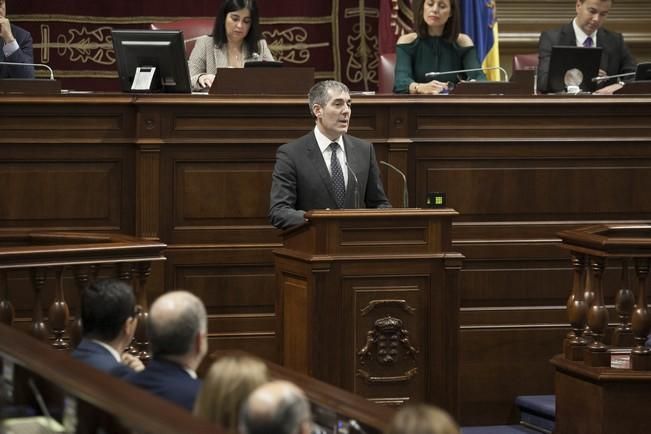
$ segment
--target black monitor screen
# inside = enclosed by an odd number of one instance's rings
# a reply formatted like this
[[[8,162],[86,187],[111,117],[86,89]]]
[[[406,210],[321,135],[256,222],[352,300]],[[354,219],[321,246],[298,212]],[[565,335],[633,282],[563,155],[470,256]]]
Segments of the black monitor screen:
[[[635,76],[635,80],[638,81],[647,81],[651,80],[651,63],[641,63],[637,65]]]
[[[582,79],[579,75],[576,85],[579,85],[581,91],[586,91],[590,92],[595,90],[596,86],[592,79],[598,75],[601,60],[602,48],[599,47],[589,48],[573,46],[553,46],[551,55],[549,73],[549,92],[564,92],[566,89],[566,73],[570,70],[575,69],[581,71]]]
[[[137,68],[143,68],[152,67],[156,68],[155,79],[151,85],[150,91],[174,93],[191,93],[191,87],[188,66],[185,56],[183,35],[181,31],[175,30],[171,31],[161,30],[112,30],[112,36],[121,87],[124,92],[131,92],[133,83]]]

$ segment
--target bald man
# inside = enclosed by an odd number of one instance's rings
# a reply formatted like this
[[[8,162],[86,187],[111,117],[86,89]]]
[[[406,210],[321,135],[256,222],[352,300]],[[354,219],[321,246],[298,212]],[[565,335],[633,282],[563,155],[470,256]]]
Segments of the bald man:
[[[127,381],[191,411],[194,405],[195,399],[202,382],[197,377],[196,371],[207,351],[207,316],[203,302],[188,291],[174,291],[162,295],[152,304],[149,316],[149,330],[153,357],[144,371],[126,377]]]
[[[242,409],[240,421],[240,431],[244,434],[309,434],[311,430],[311,416],[309,403],[303,392],[295,385],[286,381],[273,381],[259,387],[250,395]]]

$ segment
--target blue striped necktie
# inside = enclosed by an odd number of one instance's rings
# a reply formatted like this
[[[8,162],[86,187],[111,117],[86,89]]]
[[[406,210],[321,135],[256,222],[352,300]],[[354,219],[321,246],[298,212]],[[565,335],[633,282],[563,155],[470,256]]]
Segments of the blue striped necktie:
[[[588,36],[584,41],[583,46],[587,48],[589,48],[593,47],[593,40],[591,36]]]

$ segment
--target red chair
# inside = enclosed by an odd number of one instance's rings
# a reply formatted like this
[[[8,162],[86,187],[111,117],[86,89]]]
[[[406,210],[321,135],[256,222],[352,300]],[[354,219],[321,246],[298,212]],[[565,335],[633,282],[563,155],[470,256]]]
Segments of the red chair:
[[[197,39],[202,36],[211,34],[214,26],[214,19],[191,18],[171,22],[151,23],[149,27],[153,30],[179,30],[183,31],[185,46],[186,59],[188,59]]]
[[[512,71],[527,70],[533,70],[537,69],[538,63],[538,53],[530,53],[526,54],[517,54],[513,56],[512,65]]]
[[[380,59],[378,75],[378,93],[393,93],[394,77],[395,72],[396,54],[394,53],[381,54]]]

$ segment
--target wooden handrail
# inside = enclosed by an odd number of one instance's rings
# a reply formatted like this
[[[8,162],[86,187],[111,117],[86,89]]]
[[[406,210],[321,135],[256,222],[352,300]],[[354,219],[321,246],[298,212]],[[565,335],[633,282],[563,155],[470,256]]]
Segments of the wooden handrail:
[[[651,225],[642,224],[634,225],[619,225],[601,224],[565,231],[557,233],[562,240],[561,246],[571,252],[574,272],[574,280],[571,293],[567,303],[569,316],[575,332],[569,334],[564,344],[565,357],[573,361],[584,361],[586,365],[596,367],[610,367],[610,355],[603,339],[608,323],[608,311],[604,303],[603,276],[608,261],[621,266],[620,277],[621,283],[615,298],[615,308],[621,321],[613,334],[612,347],[633,347],[631,353],[631,368],[641,370],[651,370],[651,350],[644,345],[651,328],[651,316],[648,310],[646,292],[647,279],[651,262]],[[629,263],[633,263],[637,280],[635,285],[629,279]],[[583,330],[578,330],[587,323],[589,327],[588,339],[584,338]],[[583,284],[583,272],[587,276]]]
[[[14,396],[20,397],[31,396],[31,392],[26,388],[26,378],[34,378],[42,388],[43,396],[71,397],[77,401],[78,415],[78,432],[97,432],[101,427],[105,433],[126,428],[129,431],[169,434],[194,433],[219,434],[221,430],[209,423],[193,417],[191,413],[158,397],[71,358],[67,352],[55,351],[49,346],[16,329],[0,323],[0,354],[3,365],[10,363],[22,371],[14,376]],[[57,409],[62,402],[46,402]],[[33,400],[26,399],[21,402],[14,402],[15,405],[25,404]]]
[[[120,234],[60,232],[19,232],[0,234],[0,322],[11,325],[14,318],[11,285],[8,274],[17,270],[28,270],[31,278],[33,294],[31,333],[42,341],[48,339],[51,331],[53,338],[53,347],[60,349],[70,348],[69,339],[73,345],[78,341],[80,332],[79,320],[70,328],[68,323],[71,316],[65,294],[63,277],[65,269],[71,269],[76,283],[76,295],[80,296],[87,283],[96,278],[101,266],[110,265],[115,268],[115,276],[132,284],[138,303],[145,308],[139,315],[139,322],[133,352],[147,358],[146,316],[148,301],[144,287],[151,270],[151,262],[166,260],[163,254],[166,244]],[[48,328],[43,317],[43,308],[45,304],[42,298],[42,291],[46,283],[48,273],[54,273],[56,277],[55,297],[48,310]],[[71,337],[66,334],[67,328],[71,330]]]
[[[395,413],[393,408],[377,404],[357,395],[306,375],[296,372],[274,363],[264,360],[273,379],[290,381],[302,389],[311,403],[313,408],[317,408],[317,414],[313,415],[317,424],[323,425],[323,421],[319,420],[321,416],[328,415],[338,421],[347,422],[352,419],[359,423],[368,434],[385,432],[389,425]],[[251,355],[241,351],[216,351],[209,356],[213,361],[225,356],[237,355],[244,356]]]

